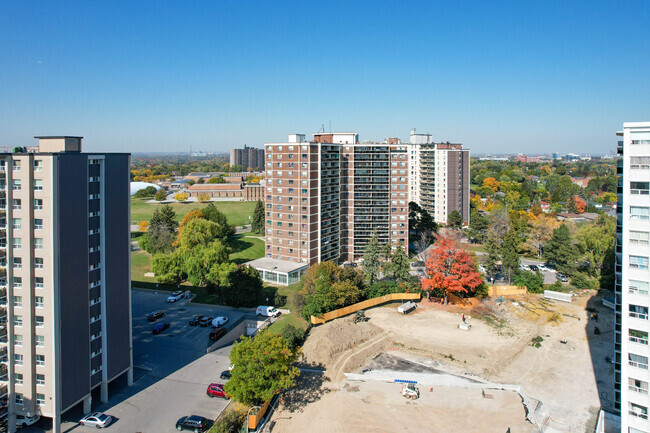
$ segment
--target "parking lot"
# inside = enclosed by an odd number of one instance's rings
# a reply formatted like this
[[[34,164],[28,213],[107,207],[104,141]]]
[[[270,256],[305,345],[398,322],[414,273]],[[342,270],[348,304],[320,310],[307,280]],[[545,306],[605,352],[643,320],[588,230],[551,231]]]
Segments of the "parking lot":
[[[117,380],[109,386],[109,402],[105,404],[100,403],[98,389],[93,392],[93,411],[101,411],[117,419],[107,430],[114,433],[157,432],[175,432],[175,423],[180,417],[193,414],[215,419],[228,403],[222,398],[209,398],[206,394],[207,385],[212,382],[223,383],[219,378],[220,371],[228,370],[230,345],[206,355],[206,350],[210,343],[208,336],[212,327],[189,326],[189,320],[195,315],[228,317],[230,324],[244,315],[245,311],[215,306],[193,305],[184,299],[172,304],[165,301],[170,293],[139,290],[132,290],[134,374],[134,385],[128,388],[124,380]],[[63,415],[62,432],[97,432],[94,427],[81,426],[77,423],[83,414],[79,405]],[[43,419],[33,427],[23,428],[24,432],[38,432],[51,430],[50,419]],[[156,310],[164,311],[164,317],[152,323],[147,321],[146,314]],[[151,334],[154,323],[170,323],[170,327],[158,335]]]

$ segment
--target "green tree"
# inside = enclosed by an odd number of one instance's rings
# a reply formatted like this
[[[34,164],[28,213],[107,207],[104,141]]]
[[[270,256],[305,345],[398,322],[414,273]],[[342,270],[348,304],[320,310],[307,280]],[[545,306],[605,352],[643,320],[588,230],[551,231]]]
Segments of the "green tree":
[[[212,177],[206,182],[209,184],[221,184],[226,183],[226,182],[223,177],[219,176],[220,177]]]
[[[502,269],[507,272],[509,284],[511,283],[513,274],[519,267],[519,255],[517,251],[518,243],[518,238],[516,230],[510,229],[505,236],[503,244],[501,248]]]
[[[183,229],[180,233],[177,240],[178,247],[189,250],[199,245],[206,246],[216,239],[222,239],[223,228],[218,224],[201,218],[197,218],[191,220],[184,225]]]
[[[485,243],[486,254],[483,262],[486,268],[486,276],[491,280],[495,278],[497,273],[497,268],[496,270],[497,263],[501,260],[500,251],[500,247],[499,242],[495,234],[493,232],[488,234]]]
[[[167,195],[166,191],[162,188],[155,193],[154,198],[157,201],[163,201],[166,199]]]
[[[182,249],[183,262],[182,267],[188,281],[195,286],[207,284],[209,276],[213,266],[218,266],[228,261],[230,249],[219,240],[214,240],[208,245],[198,245],[190,249]]]
[[[264,231],[265,219],[265,213],[264,204],[261,200],[257,202],[252,218],[252,230],[256,233],[261,233]]]
[[[453,210],[448,216],[447,220],[447,224],[449,227],[456,228],[461,228],[463,223],[463,219],[459,211],[455,210]]]
[[[251,307],[259,304],[262,296],[263,283],[257,270],[246,265],[237,266],[232,263],[225,263],[212,267],[208,277],[209,283],[217,287],[217,292],[220,300],[223,304],[238,307]]]
[[[573,245],[569,229],[566,224],[562,224],[561,226],[554,230],[551,239],[544,247],[543,258],[549,263],[555,266],[558,271],[567,275],[573,275],[579,254],[577,248]]]
[[[471,241],[481,243],[485,241],[486,236],[489,225],[489,220],[485,217],[481,215],[478,211],[472,210],[470,216],[470,220],[469,227],[467,231],[467,236]]]
[[[149,229],[157,226],[164,227],[170,232],[174,233],[179,224],[176,220],[176,215],[173,209],[168,205],[163,205],[154,211],[151,219],[149,223]]]
[[[363,276],[360,272],[350,268],[342,269],[332,262],[324,262],[313,265],[308,269],[303,278],[301,293],[305,298],[302,314],[304,318],[308,319],[310,315],[319,316],[323,313],[355,303],[360,301],[364,289]]]
[[[398,281],[407,281],[410,277],[410,264],[409,259],[404,249],[404,246],[402,242],[400,242],[395,250],[390,257],[390,260],[388,268],[389,273],[392,278]]]
[[[514,280],[514,284],[521,287],[525,287],[532,293],[539,293],[543,291],[544,276],[538,271],[534,273],[531,271],[518,271],[515,275]]]
[[[156,278],[159,282],[167,284],[178,284],[185,279],[185,275],[183,271],[183,255],[181,251],[175,251],[167,254],[158,253],[153,256],[152,265],[152,269],[156,276]]]
[[[614,248],[616,240],[615,223],[615,218],[602,215],[592,224],[584,224],[578,227],[575,236],[579,250],[583,253],[583,260],[589,264],[587,271],[590,276],[595,277],[599,276],[604,266],[605,259],[609,250]]]
[[[206,220],[211,221],[220,225],[221,229],[218,235],[219,238],[224,238],[235,234],[235,227],[228,222],[226,215],[217,208],[214,203],[210,203],[209,205],[202,209],[204,215]]]
[[[381,263],[380,262],[380,247],[377,235],[374,233],[366,247],[364,256],[363,257],[363,269],[368,279],[370,284],[374,283],[378,277]]]
[[[225,391],[236,401],[249,405],[259,405],[271,400],[273,396],[282,390],[290,388],[294,385],[294,379],[299,376],[300,370],[291,364],[297,360],[301,349],[292,349],[287,341],[279,334],[266,331],[262,331],[255,338],[245,337],[240,341],[235,343],[230,354],[230,362],[234,365],[231,378],[224,386]]]
[[[144,188],[137,191],[134,195],[135,198],[147,198],[152,197],[156,194],[157,190],[154,186],[148,186]]]

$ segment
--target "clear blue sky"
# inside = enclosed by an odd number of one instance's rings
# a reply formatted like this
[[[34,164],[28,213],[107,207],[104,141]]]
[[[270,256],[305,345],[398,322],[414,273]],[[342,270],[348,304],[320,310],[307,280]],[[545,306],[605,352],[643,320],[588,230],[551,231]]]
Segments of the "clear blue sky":
[[[168,1],[29,1],[7,0],[0,3],[0,146],[34,145],[33,135],[83,135],[87,151],[179,151],[188,149],[222,151],[245,144],[259,146],[265,142],[284,141],[288,133],[313,133],[331,121],[333,130],[359,132],[362,139],[407,138],[412,126],[436,139],[463,143],[474,152],[584,152],[603,153],[615,148],[615,133],[625,121],[650,121],[650,3],[646,0],[612,1],[360,1]]]

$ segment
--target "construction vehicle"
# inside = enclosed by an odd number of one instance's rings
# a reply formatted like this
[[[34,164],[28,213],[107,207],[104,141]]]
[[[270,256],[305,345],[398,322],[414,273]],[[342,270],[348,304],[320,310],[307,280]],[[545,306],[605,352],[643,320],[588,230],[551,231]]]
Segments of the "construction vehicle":
[[[366,317],[365,312],[364,310],[360,310],[356,312],[356,313],[353,317],[353,321],[356,325],[356,323],[368,321],[369,319],[370,318]]]
[[[420,395],[419,389],[412,383],[405,383],[402,388],[401,395],[408,399],[418,399]]]

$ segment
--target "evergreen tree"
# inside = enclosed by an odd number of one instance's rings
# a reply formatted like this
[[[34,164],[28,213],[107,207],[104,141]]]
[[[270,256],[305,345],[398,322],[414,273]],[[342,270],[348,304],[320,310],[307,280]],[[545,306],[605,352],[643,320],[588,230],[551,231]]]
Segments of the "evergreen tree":
[[[377,279],[379,274],[380,262],[380,247],[378,239],[376,234],[373,235],[366,247],[364,256],[363,257],[363,269],[365,273],[369,280],[370,284],[374,283]]]
[[[261,200],[257,202],[252,219],[252,230],[256,233],[262,233],[264,229],[265,217],[264,203]]]
[[[510,229],[505,236],[501,251],[502,264],[503,270],[507,272],[509,284],[512,282],[513,273],[516,272],[519,266],[519,255],[517,251],[518,239],[516,230]]]
[[[489,225],[489,220],[483,216],[475,210],[472,210],[470,218],[469,228],[467,232],[467,235],[470,240],[475,241],[479,243],[483,243],[485,241],[486,235]]]
[[[450,213],[449,214],[447,220],[447,225],[452,228],[461,228],[463,223],[463,219],[460,213],[456,210],[455,210]]]
[[[166,228],[170,232],[174,233],[179,223],[176,220],[176,215],[173,209],[168,205],[164,205],[159,208],[155,210],[150,221],[149,225],[150,229],[157,226]]]
[[[575,269],[578,253],[577,248],[573,245],[569,229],[566,224],[562,224],[560,227],[554,230],[550,241],[544,247],[543,256],[546,261],[555,266],[558,271],[567,275],[572,275]]]
[[[404,246],[402,242],[400,242],[390,259],[390,267],[389,267],[392,278],[398,281],[407,281],[410,277],[410,268],[409,259],[404,249]]]
[[[497,262],[501,261],[500,252],[499,254],[500,249],[496,235],[494,233],[490,233],[486,238],[485,247],[487,254],[485,257],[484,262],[486,269],[486,274],[489,279],[493,279],[496,275],[496,270]]]

